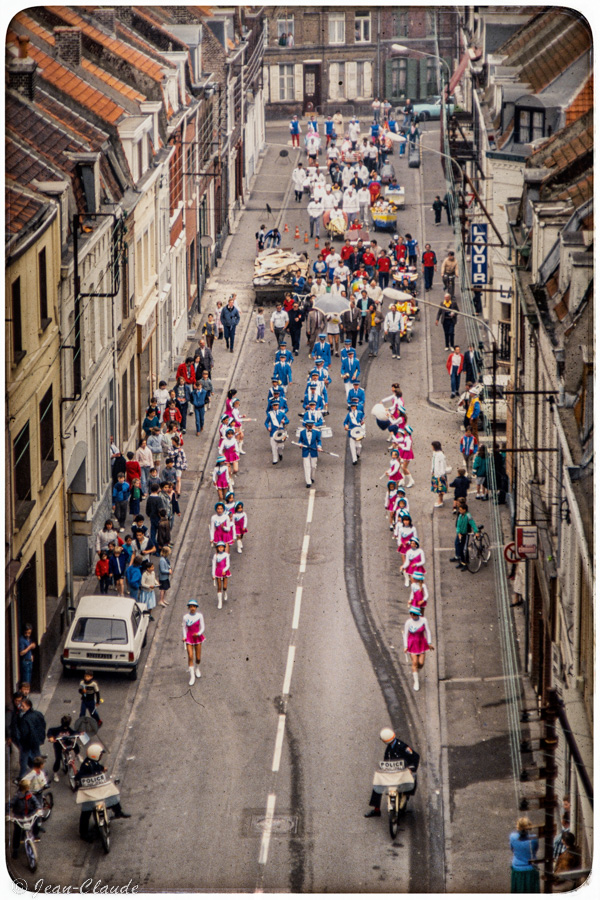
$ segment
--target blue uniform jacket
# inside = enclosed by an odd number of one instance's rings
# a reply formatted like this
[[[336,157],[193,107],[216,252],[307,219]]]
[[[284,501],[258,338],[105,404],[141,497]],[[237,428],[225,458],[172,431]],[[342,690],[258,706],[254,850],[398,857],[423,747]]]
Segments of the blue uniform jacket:
[[[302,446],[302,457],[316,457],[321,446],[321,440],[319,432],[318,432],[313,429],[309,434],[308,428],[303,428],[300,434],[299,442]]]
[[[286,399],[284,395],[280,393],[279,398],[279,410],[287,414],[288,408],[288,404]],[[274,396],[270,396],[268,400],[266,411],[268,414],[273,407]]]
[[[354,400],[356,400],[360,409],[364,409],[365,399],[365,391],[361,388],[351,388],[348,394],[347,399],[347,403],[350,404]]]
[[[289,423],[289,419],[281,409],[279,412],[272,411],[267,414],[264,425],[272,436],[274,431],[284,428],[285,425]],[[273,421],[274,418],[276,422]]]
[[[281,349],[276,352],[275,358],[275,363],[283,361],[292,364],[294,360],[294,356],[292,352],[286,349]]]
[[[350,377],[344,379],[345,381],[352,380],[353,377],[360,377],[360,363],[353,353],[353,355],[347,355],[345,359],[342,361],[341,370],[341,375],[343,376],[347,375]]]
[[[290,364],[287,362],[280,361],[275,364],[272,377],[278,379],[282,384],[286,386],[292,382],[292,370]]]
[[[322,409],[328,402],[328,396],[326,388],[324,386],[321,392],[314,392],[307,386],[302,404],[307,407],[309,400],[314,399],[316,403],[316,409]]]
[[[313,359],[322,358],[324,361],[326,367],[331,366],[331,348],[329,344],[330,343],[317,341],[315,344],[311,355]]]
[[[349,411],[345,418],[343,423],[344,427],[349,426],[350,431],[353,428],[363,424],[364,422],[364,415],[361,408],[357,408],[357,410],[353,417]]]

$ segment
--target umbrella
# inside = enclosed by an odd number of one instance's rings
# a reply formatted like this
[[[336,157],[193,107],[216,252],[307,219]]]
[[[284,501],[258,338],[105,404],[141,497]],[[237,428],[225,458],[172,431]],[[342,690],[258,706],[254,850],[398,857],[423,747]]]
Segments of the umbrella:
[[[337,293],[325,293],[316,298],[314,302],[314,307],[320,311],[325,315],[332,314],[340,314],[349,308],[349,299]]]
[[[413,295],[409,293],[392,288],[388,287],[383,290],[383,296],[391,300],[398,302],[413,301]]]

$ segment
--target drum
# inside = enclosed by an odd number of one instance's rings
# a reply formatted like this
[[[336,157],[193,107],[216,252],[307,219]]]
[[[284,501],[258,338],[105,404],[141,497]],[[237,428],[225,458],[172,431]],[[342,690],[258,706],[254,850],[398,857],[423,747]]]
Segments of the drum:
[[[349,430],[349,434],[352,439],[356,441],[362,441],[365,437],[365,430],[363,426],[356,426]]]
[[[322,439],[327,438],[331,438],[332,436],[332,431],[331,427],[327,426],[322,426],[320,430],[320,434]]]
[[[272,434],[273,440],[277,443],[282,443],[286,440],[288,436],[287,432],[283,429],[278,429]]]

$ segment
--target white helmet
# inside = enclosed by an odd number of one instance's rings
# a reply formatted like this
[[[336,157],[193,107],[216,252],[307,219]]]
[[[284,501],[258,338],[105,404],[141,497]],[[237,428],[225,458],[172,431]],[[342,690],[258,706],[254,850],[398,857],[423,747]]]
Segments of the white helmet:
[[[396,738],[395,733],[392,728],[386,727],[380,731],[380,739],[386,744],[391,742]]]
[[[101,744],[97,743],[92,743],[87,747],[86,754],[87,758],[98,761],[104,751],[104,749]]]

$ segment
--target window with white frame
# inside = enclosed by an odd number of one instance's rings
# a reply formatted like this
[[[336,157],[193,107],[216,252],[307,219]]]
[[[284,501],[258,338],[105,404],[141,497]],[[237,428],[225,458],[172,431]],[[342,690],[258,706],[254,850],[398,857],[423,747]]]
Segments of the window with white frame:
[[[544,136],[544,111],[524,108],[517,108],[515,116],[515,143],[529,143]]]
[[[330,13],[328,20],[329,44],[345,44],[345,13]]]
[[[291,32],[292,37],[294,37],[294,20],[293,16],[283,18],[277,18],[277,43],[281,46],[288,46],[288,37]]]
[[[293,64],[281,64],[279,67],[279,101],[290,101],[294,99],[294,68]]]
[[[355,12],[355,43],[369,43],[371,40],[371,21],[370,12]]]

